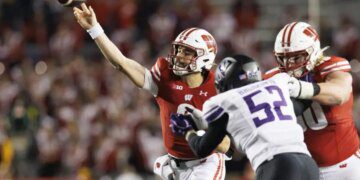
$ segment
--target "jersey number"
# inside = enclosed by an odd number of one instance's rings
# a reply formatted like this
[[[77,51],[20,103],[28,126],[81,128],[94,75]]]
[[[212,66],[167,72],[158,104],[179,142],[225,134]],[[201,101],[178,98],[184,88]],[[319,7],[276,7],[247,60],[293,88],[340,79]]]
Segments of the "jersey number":
[[[246,103],[247,104],[249,109],[252,114],[257,112],[260,111],[264,111],[266,115],[266,117],[262,119],[258,117],[253,118],[256,127],[259,127],[264,124],[275,120],[275,116],[273,111],[275,111],[275,113],[279,119],[280,120],[293,120],[292,116],[290,115],[284,115],[281,110],[282,105],[283,106],[287,106],[286,100],[285,99],[281,90],[278,86],[269,86],[265,87],[267,93],[274,94],[272,95],[277,95],[282,100],[278,101],[273,101],[272,103],[274,108],[272,110],[272,106],[267,102],[262,103],[258,104],[255,104],[252,98],[263,91],[260,90],[256,91],[244,97],[243,98]]]
[[[304,131],[306,131],[308,127],[309,128],[313,130],[319,130],[324,128],[327,127],[328,123],[325,115],[320,104],[316,102],[313,102],[310,108],[307,109],[302,115],[297,117],[298,118],[298,122],[302,127]]]

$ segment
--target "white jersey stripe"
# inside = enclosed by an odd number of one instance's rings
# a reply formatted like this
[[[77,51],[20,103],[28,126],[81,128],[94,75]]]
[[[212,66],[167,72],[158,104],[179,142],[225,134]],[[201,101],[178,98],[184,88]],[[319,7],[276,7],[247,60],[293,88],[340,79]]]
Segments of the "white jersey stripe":
[[[221,164],[221,168],[219,180],[222,180],[224,169],[224,164],[222,163],[226,162],[222,159],[224,159],[224,155],[222,155],[224,154],[220,155]]]
[[[264,73],[266,74],[270,74],[274,72],[279,70],[279,68],[278,67],[274,68]]]
[[[156,63],[155,66],[155,70],[159,78],[160,76],[161,78],[161,73],[159,69],[158,63]]]
[[[218,153],[216,153],[218,160],[219,160],[218,163],[217,169],[213,178],[215,180],[216,180],[221,171],[222,165],[222,163],[221,156],[223,156]],[[220,177],[219,178],[220,180]]]
[[[160,77],[154,72],[154,68],[151,69],[151,74],[159,81],[160,81]]]
[[[351,66],[349,65],[345,65],[347,66],[342,66],[331,69],[327,71],[321,72],[321,75],[327,74],[331,72],[342,70],[350,70],[351,68]]]
[[[151,72],[147,69],[145,69],[144,82],[144,84],[142,88],[151,92],[152,95],[156,97],[158,93],[158,87],[154,81],[152,77]],[[155,75],[154,77],[156,78]]]
[[[334,64],[327,66],[322,69],[322,71],[324,71],[337,66],[344,65],[349,65],[348,61],[340,61],[342,62],[338,62]]]

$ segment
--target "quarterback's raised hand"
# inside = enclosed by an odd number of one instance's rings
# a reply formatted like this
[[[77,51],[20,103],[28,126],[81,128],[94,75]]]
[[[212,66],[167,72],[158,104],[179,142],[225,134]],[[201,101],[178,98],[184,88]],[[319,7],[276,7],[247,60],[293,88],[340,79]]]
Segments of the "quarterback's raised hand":
[[[170,119],[170,126],[172,130],[173,133],[179,136],[185,136],[186,132],[193,129],[192,125],[188,122],[187,117],[187,116],[180,114],[171,114]]]
[[[75,17],[80,25],[80,26],[86,30],[88,30],[94,26],[98,23],[96,17],[96,15],[94,11],[91,6],[87,7],[88,6],[84,3],[81,4],[81,9],[74,7],[73,10]]]
[[[101,51],[105,58],[117,69],[123,72],[134,84],[140,88],[144,88],[145,80],[146,72],[151,78],[151,74],[145,67],[134,60],[126,57],[110,39],[108,38],[103,29],[98,22],[94,10],[89,5],[89,8],[86,4],[82,3],[80,8],[73,7],[73,11],[76,18],[81,27],[84,28],[95,42],[98,47]]]

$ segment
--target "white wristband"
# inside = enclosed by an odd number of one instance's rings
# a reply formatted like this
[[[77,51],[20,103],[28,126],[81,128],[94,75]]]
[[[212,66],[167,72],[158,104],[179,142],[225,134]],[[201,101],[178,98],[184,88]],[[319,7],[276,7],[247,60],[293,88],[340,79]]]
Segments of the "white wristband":
[[[314,87],[313,83],[303,81],[299,81],[300,83],[300,92],[298,98],[303,99],[311,99],[314,95]]]
[[[87,30],[87,31],[91,37],[92,39],[96,39],[98,37],[102,34],[104,33],[104,31],[100,25],[99,23],[95,24],[94,26]]]

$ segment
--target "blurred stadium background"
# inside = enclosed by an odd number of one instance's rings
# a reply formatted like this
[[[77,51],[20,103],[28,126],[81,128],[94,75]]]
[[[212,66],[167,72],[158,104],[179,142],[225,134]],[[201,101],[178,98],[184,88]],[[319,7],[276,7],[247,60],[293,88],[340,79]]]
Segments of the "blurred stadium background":
[[[110,179],[127,180],[156,179],[152,173],[152,163],[156,157],[165,153],[162,143],[159,115],[156,103],[149,94],[138,89],[127,79],[106,62],[91,39],[75,20],[71,9],[64,8],[55,0],[0,0],[0,179]],[[320,35],[322,46],[331,45],[326,54],[334,54],[347,58],[353,66],[355,103],[353,112],[357,122],[360,117],[359,79],[360,75],[360,20],[359,15],[360,1],[356,0],[252,0],[89,0],[107,34],[126,55],[139,61],[147,67],[151,67],[158,56],[166,56],[169,51],[169,44],[181,30],[193,26],[205,28],[214,35],[219,47],[217,62],[226,55],[239,52],[253,56],[260,61],[263,69],[267,70],[275,66],[272,50],[276,33],[284,25],[292,21],[309,21],[317,28]],[[246,159],[237,153],[231,161],[227,162],[228,179],[249,180],[254,178]]]

